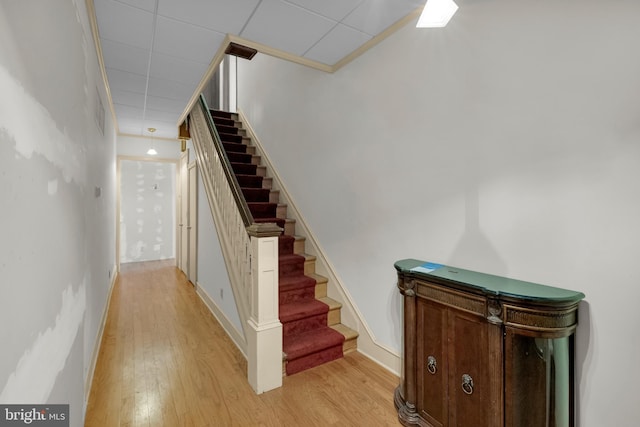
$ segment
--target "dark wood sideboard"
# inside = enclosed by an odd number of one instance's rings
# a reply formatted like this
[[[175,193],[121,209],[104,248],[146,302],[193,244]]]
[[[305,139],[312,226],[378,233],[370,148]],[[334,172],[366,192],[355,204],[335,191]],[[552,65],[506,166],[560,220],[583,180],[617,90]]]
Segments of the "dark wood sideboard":
[[[394,399],[400,421],[404,426],[445,427],[574,427],[574,333],[577,326],[578,305],[585,295],[578,292],[411,259],[395,262],[398,278],[398,287],[404,298],[403,365],[401,383],[396,390]]]

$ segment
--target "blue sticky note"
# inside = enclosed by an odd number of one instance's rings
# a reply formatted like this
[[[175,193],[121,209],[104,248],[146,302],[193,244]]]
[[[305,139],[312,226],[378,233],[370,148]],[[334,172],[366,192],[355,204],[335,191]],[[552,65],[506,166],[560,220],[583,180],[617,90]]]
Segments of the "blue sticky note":
[[[412,271],[424,273],[429,273],[434,271],[444,266],[443,265],[429,262],[428,262],[413,268],[410,270]]]

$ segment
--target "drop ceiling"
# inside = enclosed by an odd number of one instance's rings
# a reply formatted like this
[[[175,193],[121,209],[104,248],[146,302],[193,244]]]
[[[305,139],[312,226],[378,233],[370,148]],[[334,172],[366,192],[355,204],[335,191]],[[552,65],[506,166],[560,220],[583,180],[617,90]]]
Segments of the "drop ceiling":
[[[157,128],[156,137],[177,138],[177,122],[208,71],[212,61],[227,39],[227,35],[236,36],[281,52],[331,67],[423,5],[426,0],[93,0],[102,54],[114,109],[120,134],[148,136],[148,127]]]

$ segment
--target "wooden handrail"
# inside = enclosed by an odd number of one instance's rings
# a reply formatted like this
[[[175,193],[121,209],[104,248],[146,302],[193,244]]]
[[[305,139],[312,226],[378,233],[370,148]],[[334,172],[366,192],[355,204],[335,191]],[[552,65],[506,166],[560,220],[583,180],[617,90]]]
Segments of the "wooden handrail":
[[[199,101],[204,112],[208,127],[213,139],[214,146],[217,151],[220,158],[225,160],[222,163],[223,169],[229,183],[240,214],[242,216],[245,227],[248,227],[254,223],[253,217],[247,204],[228,157],[214,123],[207,103],[205,98],[201,93]]]

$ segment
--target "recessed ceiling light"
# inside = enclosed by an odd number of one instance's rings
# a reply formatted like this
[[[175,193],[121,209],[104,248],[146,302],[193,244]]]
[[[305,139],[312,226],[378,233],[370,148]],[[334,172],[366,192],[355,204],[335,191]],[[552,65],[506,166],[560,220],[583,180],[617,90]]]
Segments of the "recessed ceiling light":
[[[446,26],[449,21],[458,9],[458,5],[452,0],[427,0],[425,6],[416,26],[418,28],[438,28]]]

